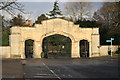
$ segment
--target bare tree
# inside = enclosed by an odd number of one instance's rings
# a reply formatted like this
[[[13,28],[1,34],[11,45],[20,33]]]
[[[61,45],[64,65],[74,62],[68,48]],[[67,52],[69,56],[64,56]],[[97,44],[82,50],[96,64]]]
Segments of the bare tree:
[[[109,27],[109,28],[113,26],[113,24],[117,26],[120,25],[120,2],[111,2],[113,3],[109,2],[105,2],[102,7],[103,8],[101,8],[97,11],[95,12],[93,18],[97,21],[103,24],[104,25]]]
[[[16,1],[18,0],[2,0],[4,1],[0,2],[0,10],[6,11],[8,13],[13,16],[15,16],[17,11],[24,13],[25,13],[23,7],[25,6],[23,5],[18,2]]]
[[[120,45],[120,1],[118,2],[105,2],[101,8],[97,11],[95,12],[93,17],[97,22],[101,23],[100,28],[101,42],[102,44],[106,44],[106,41],[104,40],[109,39],[112,37],[116,39],[114,40],[113,44],[115,44]]]
[[[71,2],[67,3],[65,7],[66,11],[66,12],[69,16],[70,17],[74,19],[75,20],[79,20],[77,19],[82,20],[86,18],[90,18],[91,15],[92,5],[89,1],[89,3],[87,2]]]

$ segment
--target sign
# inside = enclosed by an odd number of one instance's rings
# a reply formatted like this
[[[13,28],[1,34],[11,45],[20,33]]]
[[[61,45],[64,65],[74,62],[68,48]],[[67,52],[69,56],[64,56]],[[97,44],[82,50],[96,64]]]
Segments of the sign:
[[[111,40],[114,40],[114,38],[111,38]]]
[[[112,42],[113,39],[114,41],[114,38],[111,38],[111,40],[106,40],[106,42]]]
[[[111,40],[106,40],[106,42],[111,42]]]
[[[114,39],[115,38],[111,38],[111,40],[106,40],[106,42],[111,42],[111,58],[112,56],[112,42]]]

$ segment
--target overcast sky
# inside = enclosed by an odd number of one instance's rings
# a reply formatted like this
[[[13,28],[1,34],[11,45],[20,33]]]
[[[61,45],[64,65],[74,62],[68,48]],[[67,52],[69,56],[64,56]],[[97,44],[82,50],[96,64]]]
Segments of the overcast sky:
[[[41,15],[39,14],[45,14],[52,10],[53,8],[53,6],[54,2],[19,2],[24,5],[25,11],[31,13],[29,14],[26,15],[26,14],[22,16],[24,17],[33,21],[34,22],[37,18],[37,17]],[[91,3],[93,4],[93,12],[100,8],[102,6],[102,2],[95,2]],[[64,15],[65,10],[65,6],[66,2],[59,2],[59,6],[60,8]],[[7,18],[11,17],[7,14],[5,13],[4,13],[4,16]]]

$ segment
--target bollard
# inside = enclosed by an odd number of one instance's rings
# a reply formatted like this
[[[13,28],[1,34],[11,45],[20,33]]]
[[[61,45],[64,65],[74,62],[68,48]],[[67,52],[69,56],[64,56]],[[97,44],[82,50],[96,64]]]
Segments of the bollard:
[[[23,70],[23,78],[25,78],[25,71],[24,73],[25,67],[24,67],[26,64],[26,59],[22,59],[21,64],[22,62]]]

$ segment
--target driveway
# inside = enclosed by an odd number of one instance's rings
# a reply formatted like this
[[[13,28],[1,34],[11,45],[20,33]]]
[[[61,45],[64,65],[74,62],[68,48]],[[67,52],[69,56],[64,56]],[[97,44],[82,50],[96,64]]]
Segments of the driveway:
[[[89,78],[117,78],[119,77],[118,70],[119,67],[118,64],[120,61],[116,58],[107,57],[103,57],[99,58],[89,58],[71,59],[62,58],[58,59],[35,59],[17,60],[3,60],[3,76],[4,78],[8,77],[15,78],[24,78],[26,79],[31,78],[29,79],[37,78],[41,79],[50,78],[54,78],[62,80],[62,79],[71,78]],[[23,61],[25,64],[26,65],[22,65]]]

